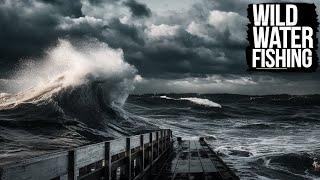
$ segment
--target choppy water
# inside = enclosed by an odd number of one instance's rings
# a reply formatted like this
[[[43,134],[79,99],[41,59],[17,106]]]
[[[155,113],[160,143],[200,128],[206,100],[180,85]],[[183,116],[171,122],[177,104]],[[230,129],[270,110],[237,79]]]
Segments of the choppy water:
[[[66,41],[61,41],[57,46],[48,51],[48,55],[38,63],[28,63],[17,70],[14,76],[7,79],[0,79],[0,164],[17,159],[69,148],[122,136],[136,134],[160,128],[169,128],[173,130],[175,136],[181,136],[185,138],[197,138],[205,136],[226,162],[233,167],[241,179],[313,179],[320,178],[320,174],[314,170],[313,165],[320,161],[320,95],[300,96],[280,95],[266,96],[222,95],[174,94],[130,96],[127,100],[128,94],[133,88],[134,83],[140,79],[135,68],[124,61],[122,51],[108,48],[106,44],[96,43],[91,44],[86,43],[84,47],[76,48]]]
[[[87,85],[74,90],[66,90],[57,94],[48,100],[35,103],[26,103],[10,108],[0,110],[0,156],[2,162],[22,157],[76,146],[116,137],[138,133],[158,128],[169,128],[173,130],[175,136],[181,136],[185,138],[198,138],[205,135],[212,146],[221,156],[236,172],[243,179],[313,179],[320,178],[320,173],[314,170],[313,163],[320,161],[320,102],[320,95],[306,96],[275,95],[271,96],[251,96],[222,94],[218,95],[207,95],[187,94],[175,95],[171,94],[163,95],[130,95],[123,108],[103,103],[100,99],[104,98],[98,91],[90,96],[92,101],[84,103],[80,96],[88,101],[88,96],[83,97],[88,88],[97,88],[93,85]]]
[[[200,136],[207,136],[215,150],[219,152],[223,159],[234,168],[242,179],[313,179],[320,178],[320,173],[315,171],[312,165],[315,161],[320,161],[320,96],[316,95],[312,96],[293,96],[285,95],[263,96],[223,95],[203,95],[189,94],[185,95],[177,95],[155,96],[151,95],[139,96],[130,96],[124,108],[142,117],[162,128],[171,128],[177,136],[196,138]],[[188,97],[207,99],[197,103],[182,99]],[[207,103],[207,100],[220,104],[221,108],[215,104]]]

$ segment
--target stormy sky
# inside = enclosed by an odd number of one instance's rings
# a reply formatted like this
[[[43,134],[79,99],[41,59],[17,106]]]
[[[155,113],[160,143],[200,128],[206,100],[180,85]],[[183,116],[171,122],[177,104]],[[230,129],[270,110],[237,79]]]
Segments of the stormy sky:
[[[25,59],[41,57],[47,49],[57,44],[58,39],[67,39],[75,44],[80,41],[93,38],[99,41],[106,43],[112,48],[121,48],[124,53],[125,61],[135,66],[140,76],[139,80],[133,93],[186,93],[190,92],[203,93],[273,94],[287,93],[292,94],[309,94],[320,93],[320,81],[319,70],[314,73],[248,73],[245,56],[245,49],[247,45],[246,36],[247,15],[246,11],[248,3],[255,2],[247,0],[112,0],[0,0],[0,78],[4,79],[11,75],[11,70]],[[315,4],[320,8],[320,3]]]

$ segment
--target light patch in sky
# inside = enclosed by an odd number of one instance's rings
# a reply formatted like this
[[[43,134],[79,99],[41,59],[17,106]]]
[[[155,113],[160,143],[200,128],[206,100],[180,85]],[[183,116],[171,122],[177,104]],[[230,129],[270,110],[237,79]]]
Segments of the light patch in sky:
[[[188,25],[188,26],[186,30],[188,32],[193,35],[194,35],[205,38],[209,38],[207,30],[204,28],[199,24],[193,21]]]
[[[214,75],[203,78],[197,78],[169,79],[146,79],[142,78],[137,84],[133,94],[156,93],[195,93],[193,92],[202,93],[206,93],[210,94],[221,93],[242,94],[253,95],[278,94],[295,94],[299,95],[304,94],[317,94],[318,92],[319,85],[317,84],[317,80],[308,80],[301,82],[293,82],[279,77],[279,78],[274,77],[265,75],[258,75],[254,76],[244,75],[231,75],[225,76],[217,75]],[[306,87],[305,89],[301,89],[300,86]]]
[[[229,12],[216,10],[212,10],[214,11],[211,11],[209,16],[208,19],[208,23],[214,27],[214,28],[220,32],[224,32],[228,29],[231,34],[231,38],[235,40],[242,41],[244,40],[246,31],[243,27],[248,23],[246,18],[234,12]]]
[[[199,0],[160,0],[136,0],[139,2],[146,4],[152,11],[157,13],[157,14],[161,15],[161,13],[164,13],[168,11],[174,11],[178,12],[181,11],[185,11],[189,9],[193,4],[197,2],[202,2]]]
[[[155,25],[153,23],[147,32],[150,37],[155,38],[166,36],[174,36],[176,33],[179,27],[178,25],[174,25],[172,26],[164,24],[159,25]]]

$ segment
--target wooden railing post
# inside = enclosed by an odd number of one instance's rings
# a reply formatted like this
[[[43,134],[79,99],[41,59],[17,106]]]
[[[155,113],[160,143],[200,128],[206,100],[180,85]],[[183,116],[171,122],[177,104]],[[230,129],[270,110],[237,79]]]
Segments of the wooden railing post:
[[[167,129],[165,129],[164,132],[164,149],[166,152],[167,146]]]
[[[152,165],[153,159],[153,136],[152,138],[153,134],[154,133],[150,133],[149,138],[151,148],[150,146],[150,152],[151,156],[149,157],[150,159],[150,163],[149,161],[150,165]]]
[[[160,130],[159,133],[159,156],[162,152],[162,130]]]
[[[156,132],[156,136],[157,150],[157,156],[158,158],[160,154],[159,149],[160,151],[159,142],[159,131]]]
[[[162,130],[161,131],[161,148],[162,154],[164,151],[165,139],[164,132],[166,131]]]
[[[144,135],[142,135],[144,134],[140,135],[140,148],[142,155],[141,153],[140,165],[142,172],[145,168],[145,162],[144,164],[145,160],[145,155],[144,140]]]
[[[131,158],[131,152],[130,137],[129,137],[127,138],[126,139],[126,153],[128,161],[128,162],[125,169],[126,177],[129,180],[131,180],[132,171],[131,162],[132,161]]]
[[[76,154],[74,150],[70,150],[68,154],[69,158],[68,156],[68,179],[71,180],[76,180],[77,178],[76,162]]]
[[[170,148],[170,141],[171,143],[170,134],[170,130],[167,130],[167,138],[166,136],[167,140],[167,149]]]
[[[111,160],[111,155],[110,150],[111,152],[110,142],[105,142],[105,179],[107,180],[111,180],[111,165],[112,167]]]
[[[169,143],[168,141],[169,144],[168,145],[170,149],[172,146],[172,132],[169,128],[168,133],[168,139]]]

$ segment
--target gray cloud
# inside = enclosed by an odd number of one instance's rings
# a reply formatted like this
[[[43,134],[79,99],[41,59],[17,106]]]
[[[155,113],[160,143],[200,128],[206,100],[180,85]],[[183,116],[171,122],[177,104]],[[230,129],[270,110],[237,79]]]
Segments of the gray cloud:
[[[123,4],[130,8],[131,13],[132,11],[133,16],[142,17],[149,17],[151,14],[151,10],[145,5],[138,2],[134,0],[130,0],[126,2]]]
[[[113,17],[104,17],[102,12],[99,14],[90,14],[100,12],[95,9],[103,5],[101,1],[94,1],[90,0],[86,6],[90,6],[89,11],[83,12],[83,6],[78,0],[71,3],[63,3],[66,1],[50,1],[44,0],[38,1],[34,0],[22,5],[17,8],[16,3],[4,3],[2,11],[10,16],[1,16],[7,19],[1,21],[4,27],[8,29],[1,42],[9,42],[1,53],[3,59],[9,59],[13,62],[23,57],[29,57],[41,55],[44,49],[48,48],[60,38],[80,39],[84,37],[92,37],[105,42],[114,48],[120,48],[124,49],[126,60],[136,66],[141,74],[146,77],[156,77],[171,78],[189,76],[201,76],[202,74],[223,73],[231,73],[226,71],[228,64],[232,66],[230,54],[225,52],[230,48],[234,51],[241,51],[246,44],[244,40],[232,38],[232,35],[237,31],[234,27],[219,29],[219,24],[214,24],[214,19],[209,22],[210,10],[207,6],[197,5],[188,11],[177,14],[171,11],[168,16],[164,17],[155,16],[148,21],[140,21],[137,16],[151,16],[151,11],[147,6],[131,0],[123,2],[119,1],[110,1],[104,5],[120,9],[122,4],[128,7],[128,11],[132,13],[132,16],[125,11],[121,14],[117,14]],[[207,33],[203,36],[196,33],[185,31],[192,22],[199,22],[199,28]],[[241,16],[235,13],[230,17],[234,24]],[[121,17],[128,17],[130,22],[120,22]],[[170,35],[166,34],[170,30],[170,26],[176,28]],[[11,24],[12,19],[17,19],[17,24]],[[182,22],[176,22],[172,17],[180,20],[184,18]],[[25,12],[25,14],[17,15],[16,11]],[[152,26],[153,35],[148,34]],[[41,6],[40,9],[36,7],[39,2]],[[222,13],[223,17],[224,13],[218,11],[216,14]],[[201,15],[196,15],[201,11]],[[245,26],[244,21],[242,25]]]
[[[245,62],[246,32],[247,25],[246,12],[247,4],[253,2],[252,0],[242,0],[238,1],[230,0],[201,0],[186,10],[157,13],[148,7],[147,0],[144,5],[141,1],[129,0],[81,0],[70,1],[56,0],[52,1],[46,0],[30,0],[26,1],[10,0],[1,0],[0,5],[0,66],[1,76],[10,71],[22,59],[38,57],[48,48],[55,44],[59,38],[69,39],[75,45],[84,40],[93,38],[106,43],[111,47],[123,49],[125,60],[137,68],[144,81],[138,85],[136,92],[142,92],[143,89],[152,91],[158,88],[158,92],[164,91],[166,92],[177,87],[177,92],[187,92],[194,89],[190,86],[170,86],[175,82],[179,83],[181,79],[192,82],[198,78],[198,83],[211,84],[206,81],[207,77],[219,77],[224,84],[232,84],[235,90],[240,86],[244,89],[243,84],[231,83],[233,78],[235,83],[241,77],[251,77],[255,83],[248,86],[253,89],[249,92],[258,92],[257,90],[272,92],[277,89],[281,92],[294,92],[288,87],[299,87],[298,82],[304,83],[309,89],[305,90],[299,89],[295,91],[314,92],[316,87],[311,84],[319,80],[319,72],[311,74],[260,73],[250,74],[246,72],[247,67]],[[275,88],[268,90],[263,81],[256,80],[255,77],[269,77],[280,81],[273,81],[274,86],[281,86],[281,84],[287,84],[283,89]],[[199,84],[197,91],[219,91],[212,88],[207,88]],[[169,82],[169,85],[161,85]],[[229,89],[225,85],[220,86]],[[213,82],[216,80],[208,78]]]

